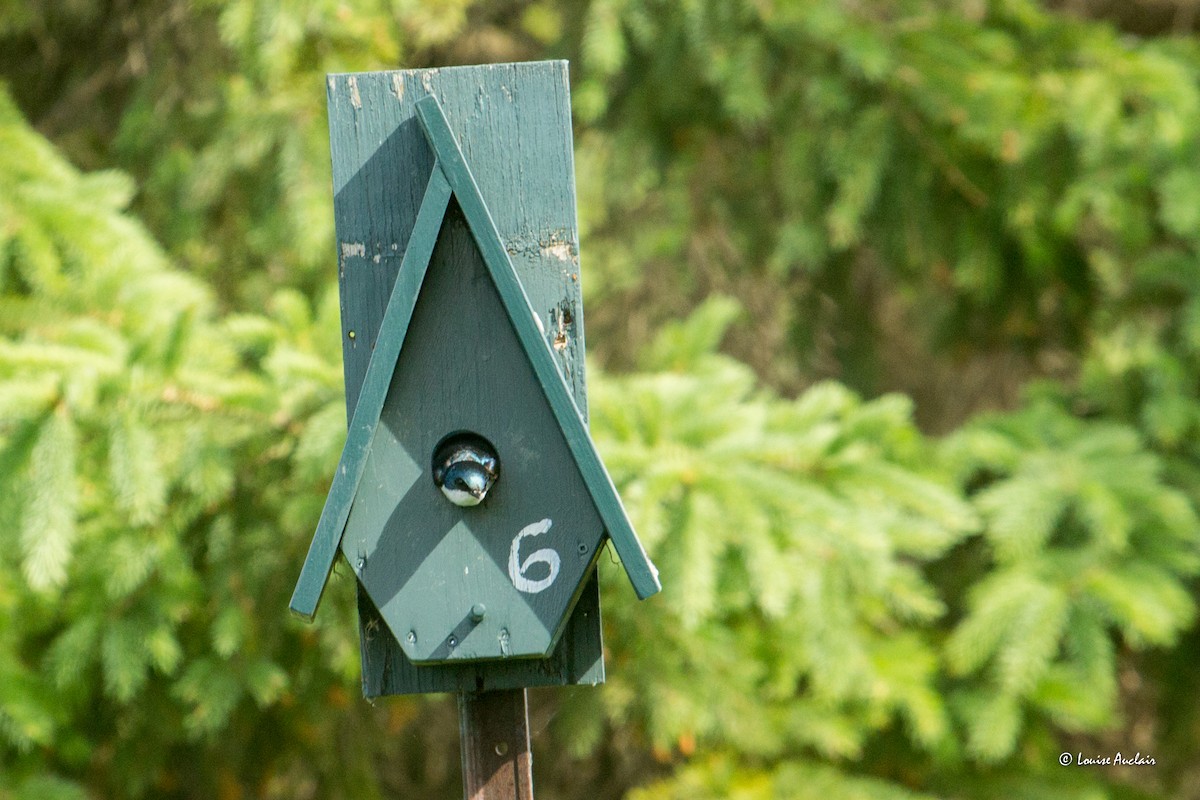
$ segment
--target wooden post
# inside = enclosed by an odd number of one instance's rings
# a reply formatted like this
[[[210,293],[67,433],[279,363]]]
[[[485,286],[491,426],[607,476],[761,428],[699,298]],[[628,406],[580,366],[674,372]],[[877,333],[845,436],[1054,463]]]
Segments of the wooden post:
[[[465,800],[533,800],[530,742],[526,692],[523,688],[475,693],[459,693],[460,736]]]

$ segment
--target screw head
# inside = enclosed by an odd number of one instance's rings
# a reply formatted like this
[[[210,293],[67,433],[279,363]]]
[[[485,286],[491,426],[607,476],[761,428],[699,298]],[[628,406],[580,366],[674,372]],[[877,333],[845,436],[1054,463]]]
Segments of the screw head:
[[[478,622],[482,621],[486,613],[486,606],[482,603],[475,603],[471,609],[471,618],[474,622]]]

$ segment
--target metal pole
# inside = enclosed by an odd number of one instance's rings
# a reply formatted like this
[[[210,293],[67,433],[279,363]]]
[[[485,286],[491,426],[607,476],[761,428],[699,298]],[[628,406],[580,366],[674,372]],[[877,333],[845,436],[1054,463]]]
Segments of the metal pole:
[[[524,689],[459,694],[460,733],[465,800],[533,800],[530,742],[526,693]]]

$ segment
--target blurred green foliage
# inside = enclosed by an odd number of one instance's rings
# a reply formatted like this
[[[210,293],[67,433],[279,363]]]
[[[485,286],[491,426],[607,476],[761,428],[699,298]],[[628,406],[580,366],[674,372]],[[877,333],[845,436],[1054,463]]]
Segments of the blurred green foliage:
[[[352,579],[338,570],[318,623],[304,627],[284,611],[345,435],[323,93],[325,72],[548,57],[571,57],[592,376],[591,429],[664,580],[664,596],[637,604],[617,569],[602,563],[610,679],[603,688],[534,692],[538,795],[548,798],[1200,798],[1200,630],[1196,625],[1200,484],[1200,45],[1185,31],[1135,35],[1022,0],[839,2],[552,0],[166,0],[0,1],[0,623],[0,799],[458,797],[455,709],[444,697],[359,702]],[[1154,767],[1059,767],[1059,753],[1114,754],[1152,755]]]

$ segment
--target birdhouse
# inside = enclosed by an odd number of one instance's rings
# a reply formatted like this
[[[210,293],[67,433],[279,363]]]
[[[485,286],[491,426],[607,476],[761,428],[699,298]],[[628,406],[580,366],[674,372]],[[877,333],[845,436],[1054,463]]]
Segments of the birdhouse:
[[[358,579],[366,694],[474,689],[601,680],[599,613],[594,571],[606,539],[610,540],[639,598],[659,591],[657,572],[642,548],[588,433],[578,400],[582,399],[582,327],[569,153],[569,113],[559,116],[558,131],[535,116],[565,103],[565,64],[330,76],[330,100],[347,369],[347,402],[352,411],[346,443],[292,599],[293,612],[313,617],[339,549]],[[566,119],[567,174],[547,173],[537,150],[561,148]],[[339,163],[340,119],[352,122],[354,174]],[[464,147],[441,101],[474,112]],[[495,221],[515,218],[537,239],[502,234]],[[564,287],[548,308],[534,307],[528,290],[544,299],[556,276]],[[378,103],[393,124],[383,124],[366,109]],[[547,214],[541,208],[566,198],[571,208]],[[388,278],[392,283],[380,317],[377,297]],[[376,226],[352,241],[343,234],[355,226]],[[381,226],[373,221],[390,212],[396,218]],[[552,224],[566,213],[570,226]]]

